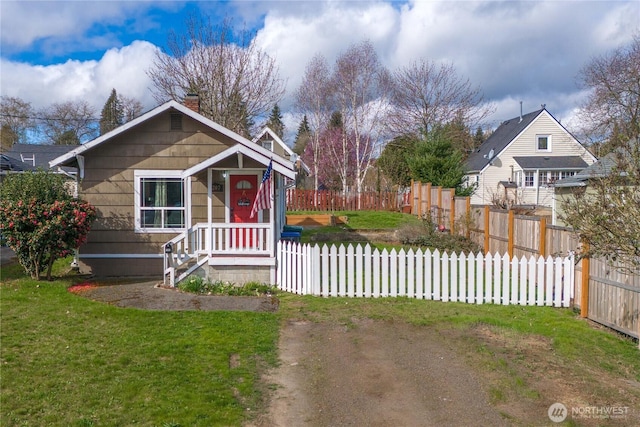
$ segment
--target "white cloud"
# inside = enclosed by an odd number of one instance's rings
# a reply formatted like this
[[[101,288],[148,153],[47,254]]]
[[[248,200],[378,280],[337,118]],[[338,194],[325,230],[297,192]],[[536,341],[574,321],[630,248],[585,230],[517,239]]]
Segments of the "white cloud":
[[[525,112],[534,111],[544,102],[552,114],[563,121],[573,116],[584,95],[575,85],[575,74],[595,55],[600,55],[630,40],[634,31],[639,31],[640,1],[608,1],[483,2],[455,1],[439,2],[415,0],[404,3],[377,1],[309,1],[302,2],[279,1],[261,2],[240,1],[227,4],[219,10],[233,10],[250,23],[263,22],[256,35],[256,43],[277,60],[282,76],[288,80],[287,97],[280,105],[294,133],[300,120],[289,111],[292,95],[299,85],[308,61],[319,52],[332,64],[339,54],[355,43],[369,39],[383,62],[390,70],[420,58],[452,62],[461,76],[468,78],[483,91],[487,100],[496,104],[496,112],[491,119],[494,124],[517,115],[522,101]],[[18,96],[40,107],[67,100],[86,99],[100,111],[112,88],[125,95],[140,99],[148,109],[155,105],[146,71],[152,63],[156,46],[140,40],[123,47],[118,34],[126,28],[134,32],[141,26],[152,27],[158,23],[149,11],[152,7],[179,10],[183,4],[179,2],[4,2],[0,3],[3,56],[38,41],[40,49],[49,54],[70,49],[87,52],[88,47],[102,46],[105,52],[100,59],[89,61],[73,60],[46,66],[1,60],[0,94]],[[216,12],[217,4],[204,2],[200,7],[208,13]],[[175,20],[184,21],[185,15],[176,15]],[[112,24],[117,32],[107,30]]]
[[[1,60],[0,67],[3,76],[0,91],[2,95],[18,97],[31,103],[34,108],[39,109],[50,105],[55,102],[85,100],[99,112],[109,96],[112,88],[116,89],[118,93],[140,100],[148,109],[156,104],[149,91],[150,81],[146,73],[153,60],[157,47],[145,41],[138,41],[120,49],[109,49],[99,61],[82,61],[69,60],[65,63],[46,66],[33,66],[29,64]]]

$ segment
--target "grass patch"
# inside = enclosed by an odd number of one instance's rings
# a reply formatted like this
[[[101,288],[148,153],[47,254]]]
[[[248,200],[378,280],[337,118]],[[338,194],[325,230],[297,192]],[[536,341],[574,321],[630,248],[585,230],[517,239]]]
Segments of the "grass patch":
[[[2,425],[118,426],[127,425],[154,426],[196,426],[239,425],[262,405],[262,387],[258,380],[261,370],[276,363],[279,318],[273,313],[232,312],[165,312],[118,308],[79,297],[66,289],[77,281],[77,276],[62,277],[52,282],[38,282],[23,277],[9,279],[10,274],[3,268],[1,286],[1,362]]]

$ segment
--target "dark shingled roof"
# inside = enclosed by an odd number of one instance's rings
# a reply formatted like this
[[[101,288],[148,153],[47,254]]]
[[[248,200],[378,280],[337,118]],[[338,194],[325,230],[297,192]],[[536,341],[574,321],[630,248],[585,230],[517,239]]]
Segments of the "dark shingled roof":
[[[19,160],[3,154],[0,157],[0,171],[19,171],[34,170],[35,168],[30,165]]]
[[[587,167],[589,165],[579,156],[518,156],[513,158],[523,170],[541,169],[542,170],[565,170],[570,169],[579,170]]]
[[[486,157],[493,148],[495,157],[532,122],[543,112],[545,108],[523,115],[520,121],[520,116],[507,120],[501,124],[483,144],[475,151],[471,153],[465,164],[466,170],[470,172],[482,170],[490,162]]]
[[[6,151],[7,155],[16,159],[24,158],[28,163],[26,164],[31,164],[27,158],[35,157],[35,168],[39,168],[49,170],[49,162],[54,159],[78,147],[78,145],[62,145],[40,144],[14,144],[10,149]]]

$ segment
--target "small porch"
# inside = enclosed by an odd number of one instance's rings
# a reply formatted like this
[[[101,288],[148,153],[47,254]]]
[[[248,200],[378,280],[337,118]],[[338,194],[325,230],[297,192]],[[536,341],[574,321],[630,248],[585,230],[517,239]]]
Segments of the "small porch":
[[[275,243],[278,237],[272,223],[199,223],[182,233],[163,245],[164,259],[164,284],[168,286],[174,286],[202,266],[228,266],[247,267],[254,266],[275,267],[276,263],[275,248]]]
[[[256,281],[275,283],[276,243],[281,237],[285,221],[285,191],[287,184],[295,179],[295,172],[291,163],[271,153],[265,153],[263,147],[236,145],[182,172],[182,176],[194,190],[187,189],[186,230],[162,245],[164,272],[164,284],[172,287],[192,274],[203,276],[212,281],[222,280],[237,283]],[[254,212],[252,207],[260,192],[271,200],[268,204]],[[265,173],[266,168],[271,176],[262,186],[260,179]]]

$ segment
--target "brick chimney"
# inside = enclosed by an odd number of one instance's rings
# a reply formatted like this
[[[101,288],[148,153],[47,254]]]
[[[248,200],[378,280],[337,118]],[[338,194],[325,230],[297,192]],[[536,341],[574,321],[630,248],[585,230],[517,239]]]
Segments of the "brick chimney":
[[[198,94],[195,94],[191,93],[186,95],[183,101],[183,104],[188,108],[198,113],[200,113],[200,102]]]

